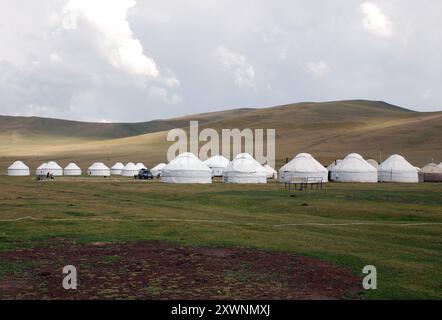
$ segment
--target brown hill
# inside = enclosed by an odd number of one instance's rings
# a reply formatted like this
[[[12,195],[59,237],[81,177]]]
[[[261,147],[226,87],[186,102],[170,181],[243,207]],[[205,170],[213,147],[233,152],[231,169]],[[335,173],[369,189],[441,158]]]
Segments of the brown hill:
[[[379,159],[381,148],[383,158],[393,153],[400,153],[416,165],[423,165],[429,162],[442,161],[442,145],[440,141],[442,130],[442,112],[423,113],[411,111],[382,102],[357,100],[317,103],[308,102],[262,109],[241,109],[187,116],[168,120],[160,120],[133,124],[127,123],[117,124],[88,123],[42,118],[0,117],[0,170],[4,170],[12,160],[19,159],[26,161],[33,167],[45,160],[56,160],[64,165],[71,161],[75,161],[85,168],[92,162],[100,160],[110,164],[116,161],[141,161],[151,166],[160,161],[165,161],[166,152],[171,143],[166,141],[167,130],[174,128],[186,128],[191,120],[199,120],[201,129],[208,127],[218,129],[243,128],[276,128],[276,151],[278,164],[284,163],[286,157],[292,158],[297,152],[309,152],[324,164],[353,152],[357,152],[368,158]]]

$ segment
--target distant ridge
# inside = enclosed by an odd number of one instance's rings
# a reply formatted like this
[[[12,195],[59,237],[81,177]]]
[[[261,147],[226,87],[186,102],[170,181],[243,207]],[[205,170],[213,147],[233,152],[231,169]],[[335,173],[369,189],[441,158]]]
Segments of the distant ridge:
[[[16,117],[0,116],[0,166],[7,166],[12,159],[19,158],[36,164],[42,160],[54,159],[66,164],[72,160],[87,164],[99,160],[110,164],[117,161],[131,161],[153,163],[165,161],[167,149],[172,144],[166,140],[167,131],[173,128],[188,128],[190,120],[199,120],[200,129],[211,128],[218,130],[229,128],[249,128],[276,129],[276,156],[279,164],[301,152],[311,153],[320,161],[325,164],[353,152],[361,153],[364,157],[378,160],[384,156],[395,153],[402,154],[416,165],[442,161],[442,145],[439,140],[442,135],[442,112],[416,112],[380,101],[347,100],[326,102],[304,102],[266,108],[246,108],[190,115],[164,120],[157,120],[139,123],[93,123],[33,117]]]

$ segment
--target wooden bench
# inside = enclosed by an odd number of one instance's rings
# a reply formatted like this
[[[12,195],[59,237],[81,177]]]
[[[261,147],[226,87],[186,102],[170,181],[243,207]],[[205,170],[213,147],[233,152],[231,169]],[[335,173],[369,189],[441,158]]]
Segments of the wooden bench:
[[[291,186],[294,185],[295,190],[297,190],[301,191],[308,188],[309,184],[312,190],[315,185],[317,190],[318,188],[322,189],[323,187],[323,178],[321,177],[307,177],[301,178],[295,177],[291,177],[288,182],[285,182],[285,189],[291,190]],[[299,184],[299,188],[298,190],[298,186]]]

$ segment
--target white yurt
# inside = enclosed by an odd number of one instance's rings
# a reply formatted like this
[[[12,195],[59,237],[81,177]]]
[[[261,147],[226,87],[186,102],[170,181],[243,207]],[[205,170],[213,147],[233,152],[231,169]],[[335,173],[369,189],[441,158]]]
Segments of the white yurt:
[[[323,166],[311,155],[307,153],[300,153],[294,158],[289,162],[282,167],[279,172],[281,182],[288,182],[292,178],[305,178],[309,182],[317,182],[321,178],[323,182],[328,182],[328,170]]]
[[[45,163],[41,164],[38,168],[37,166],[36,172],[36,175],[41,175],[45,174],[43,172],[44,169],[47,165],[47,163]]]
[[[124,177],[133,177],[139,174],[139,170],[134,163],[130,162],[126,164],[122,170],[121,175]]]
[[[378,169],[379,165],[379,164],[376,160],[372,159],[369,159],[365,161],[367,161],[367,162],[377,169]]]
[[[106,165],[101,162],[96,162],[98,163],[95,163],[88,168],[88,175],[91,176],[95,176],[106,177],[110,176],[110,169]]]
[[[29,176],[30,174],[30,170],[28,166],[26,165],[21,161],[16,161],[8,167],[7,171],[7,175],[10,176]]]
[[[415,183],[419,183],[418,170],[403,157],[399,155],[393,155],[388,158],[380,165],[378,169],[380,182],[394,182]]]
[[[41,171],[40,175],[46,175],[48,174],[54,176],[62,176],[63,174],[63,168],[54,161],[49,161],[41,169]]]
[[[73,163],[69,163],[64,169],[63,172],[65,176],[80,176],[82,173],[81,169],[77,164]]]
[[[442,168],[442,161],[438,166]]]
[[[124,164],[120,162],[116,162],[110,169],[111,175],[121,175],[124,168]]]
[[[134,166],[136,166],[138,170],[144,169],[148,168],[142,163],[138,163]]]
[[[277,171],[273,168],[267,164],[266,163],[263,167],[266,169],[267,173],[267,178],[270,179],[277,179]]]
[[[241,153],[243,154],[238,154],[225,170],[224,173],[224,182],[231,183],[267,183],[267,170],[249,154],[245,153]]]
[[[423,176],[425,182],[442,182],[442,168],[437,165],[433,163],[429,163],[420,170],[422,172]]]
[[[155,167],[151,169],[151,172],[154,177],[158,177],[162,175],[162,170],[166,165],[165,163],[161,163],[155,166]]]
[[[187,152],[181,154],[173,160],[171,161],[164,167],[162,169],[161,181],[167,183],[212,183],[212,172],[210,168],[200,160],[192,153]]]
[[[230,162],[230,160],[225,157],[221,155],[217,155],[210,158],[203,162],[212,170],[212,176],[220,177],[223,176],[223,171],[226,169]]]
[[[352,153],[334,167],[332,168],[331,173],[331,177],[332,181],[345,182],[376,183],[378,180],[378,170],[371,165],[360,155],[356,153]]]

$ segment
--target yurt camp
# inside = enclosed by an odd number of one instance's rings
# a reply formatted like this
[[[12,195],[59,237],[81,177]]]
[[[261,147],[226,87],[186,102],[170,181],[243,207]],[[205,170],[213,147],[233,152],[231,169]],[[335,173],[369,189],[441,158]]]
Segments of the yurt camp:
[[[377,169],[378,169],[379,165],[379,164],[376,160],[372,159],[369,159],[365,161],[369,162],[368,163]]]
[[[47,174],[54,176],[62,176],[63,174],[63,168],[54,161],[50,161],[46,163],[46,165],[41,168],[40,175],[49,175]]]
[[[36,171],[36,175],[43,175],[44,173],[43,174],[44,169],[47,165],[47,163],[42,163],[41,165],[37,167]]]
[[[120,162],[115,163],[111,168],[110,171],[111,171],[111,175],[121,175],[122,173],[123,168],[124,170],[124,164]]]
[[[151,169],[151,172],[154,177],[160,177],[162,174],[162,170],[166,165],[165,163],[161,163],[155,166],[155,167]]]
[[[245,153],[241,153],[243,154],[238,154],[225,170],[224,173],[224,181],[228,183],[247,183],[254,184],[267,183],[267,170],[249,154]]]
[[[77,164],[73,163],[69,163],[63,170],[63,174],[66,176],[79,176],[82,174],[82,170],[81,169]]]
[[[294,158],[289,162],[282,167],[279,172],[281,182],[288,182],[292,178],[301,178],[306,180],[306,182],[316,182],[322,178],[322,182],[328,182],[328,173],[327,169],[323,166],[311,155],[307,153],[300,153]]]
[[[133,177],[137,175],[138,175],[139,170],[134,163],[130,162],[129,161],[124,167],[121,173],[122,176],[125,177]]]
[[[418,170],[403,157],[399,155],[393,155],[388,158],[380,165],[378,169],[379,177],[379,182],[392,182],[415,183],[419,183]]]
[[[267,179],[277,179],[277,177],[278,175],[276,170],[269,165],[267,164],[266,163],[263,167],[266,169],[267,173]]]
[[[30,170],[28,166],[26,165],[21,161],[16,161],[8,167],[7,171],[7,175],[10,176],[29,176],[30,174]]]
[[[331,180],[339,182],[345,182],[368,183],[374,183],[378,182],[378,176],[377,169],[371,165],[360,155],[356,153],[351,153],[343,160],[331,169]]]
[[[230,162],[226,157],[219,155],[217,155],[210,158],[203,162],[212,170],[212,176],[217,177],[222,177],[223,175],[224,170],[226,169]]]
[[[168,163],[162,170],[161,181],[167,183],[202,183],[200,184],[212,183],[212,170],[205,164],[194,155],[194,154],[186,152],[186,153],[181,154],[173,160]]]
[[[442,168],[437,165],[433,163],[430,163],[425,166],[420,170],[423,174],[424,178],[424,182],[442,182]]]
[[[88,168],[88,175],[91,176],[95,176],[106,177],[110,176],[110,170],[106,165],[101,162],[96,162],[98,163],[95,163]]]

